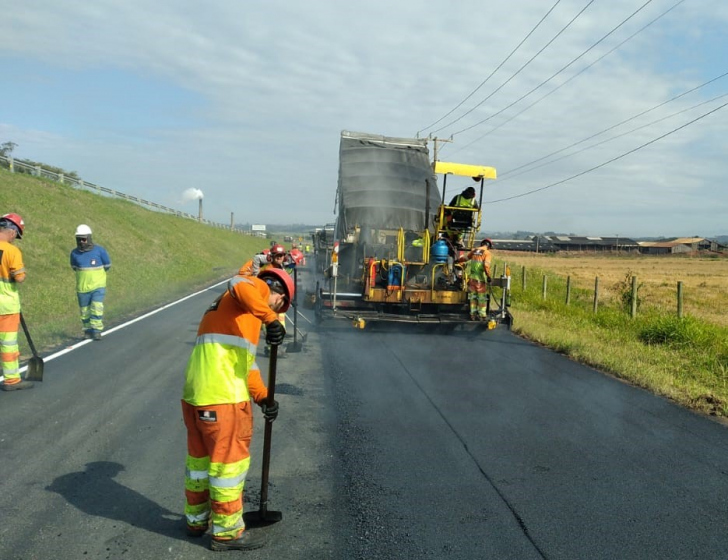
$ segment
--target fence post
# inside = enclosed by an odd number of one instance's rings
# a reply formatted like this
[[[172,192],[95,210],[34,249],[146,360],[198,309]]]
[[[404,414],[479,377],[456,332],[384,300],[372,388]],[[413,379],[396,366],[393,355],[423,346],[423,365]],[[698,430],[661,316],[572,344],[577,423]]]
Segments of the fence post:
[[[598,305],[599,289],[599,276],[595,277],[594,297],[593,304],[593,313],[597,312]]]
[[[565,305],[569,306],[570,302],[570,298],[571,282],[571,277],[567,275],[566,286],[566,294]]]
[[[498,266],[497,263],[494,263],[493,265],[493,269],[491,272],[492,277],[497,277],[497,270]]]
[[[637,277],[632,275],[631,308],[631,318],[635,318],[637,313]]]
[[[522,267],[522,283],[521,281],[522,287],[522,291],[525,291],[526,287],[526,268],[524,264]]]
[[[543,275],[542,288],[542,299],[544,300],[546,299],[547,287],[547,276],[545,275]]]
[[[36,165],[35,167],[36,175],[37,177],[41,177],[41,167],[40,165]]]
[[[683,318],[683,282],[678,280],[677,285],[677,315],[679,319]]]

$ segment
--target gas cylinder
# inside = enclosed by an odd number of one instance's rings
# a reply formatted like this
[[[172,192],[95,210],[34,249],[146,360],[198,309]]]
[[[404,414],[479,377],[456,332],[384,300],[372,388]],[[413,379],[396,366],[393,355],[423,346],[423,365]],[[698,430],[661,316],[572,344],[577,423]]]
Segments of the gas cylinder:
[[[403,279],[404,275],[404,266],[400,263],[391,262],[388,277],[388,290],[397,290],[401,289]]]
[[[449,253],[449,248],[447,243],[444,239],[440,239],[434,243],[431,249],[431,256],[435,263],[446,263],[448,259]]]

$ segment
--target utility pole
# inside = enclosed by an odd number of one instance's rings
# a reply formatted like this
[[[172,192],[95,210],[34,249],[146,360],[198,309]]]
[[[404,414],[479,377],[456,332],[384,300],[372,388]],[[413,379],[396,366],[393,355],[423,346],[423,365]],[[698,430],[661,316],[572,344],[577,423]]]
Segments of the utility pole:
[[[433,162],[437,162],[438,160],[438,142],[453,142],[452,136],[448,139],[441,139],[436,137],[430,138],[432,139],[434,148],[433,149]]]

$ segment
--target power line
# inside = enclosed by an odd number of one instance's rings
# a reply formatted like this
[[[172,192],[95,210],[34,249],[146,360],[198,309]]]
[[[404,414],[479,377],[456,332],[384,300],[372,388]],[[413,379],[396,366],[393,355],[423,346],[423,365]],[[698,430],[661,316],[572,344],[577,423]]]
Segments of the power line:
[[[486,136],[504,126],[545,99],[547,97],[554,93],[574,79],[596,64],[629,41],[637,35],[656,22],[685,1],[686,0],[679,0],[678,2],[648,23],[604,54],[559,85],[511,117],[490,130],[454,152],[453,154],[457,153],[480,141]],[[690,91],[684,93],[683,96]],[[580,141],[582,142],[590,138]],[[531,164],[523,164],[527,166]],[[678,98],[676,96],[673,100]],[[707,82],[705,85],[711,82]],[[726,76],[724,75],[719,77]],[[664,103],[670,102],[668,101]],[[654,108],[660,107],[658,106]]]
[[[503,112],[519,102],[532,93],[540,88],[569,67],[585,55],[608,37],[654,0],[647,0],[644,4],[605,35],[577,57],[570,62],[555,73],[515,101],[510,104],[499,111],[476,123],[452,134],[453,136],[477,127]]]
[[[550,14],[561,1],[562,0],[557,0],[556,2],[541,19],[536,25],[512,51],[473,91],[451,110],[438,120],[424,127],[415,134],[418,138],[420,133],[434,126],[449,116],[459,108],[482,87],[486,84],[491,77],[508,61],[523,44],[536,30]]]
[[[722,98],[728,96],[727,92],[685,109],[676,112],[623,133],[596,143],[571,153],[520,172],[503,179],[499,177],[499,183],[500,183],[521,175],[562,160],[582,152],[596,147],[654,125],[712,102]],[[583,140],[568,147],[572,147],[586,140]],[[599,133],[589,138],[597,136],[602,133]],[[558,152],[568,149],[569,148],[564,148]]]
[[[557,186],[596,170],[625,157],[674,133],[725,107],[728,103],[728,101],[714,109],[660,136],[633,149],[603,163],[567,178],[533,190],[506,198],[489,201],[484,201],[484,204],[492,204],[507,201],[526,196]]]
[[[661,103],[624,120],[570,145],[528,163],[524,164],[505,172],[499,174],[499,180],[513,173],[518,170],[543,160],[601,135],[620,126],[647,114],[661,107],[686,95],[704,87],[722,78],[728,76],[728,71],[717,77],[677,95]]]
[[[484,103],[513,79],[558,38],[595,0],[590,0],[586,6],[578,13],[543,47],[524,64],[510,77],[484,99],[467,111],[461,116],[436,130],[432,132],[432,134],[436,133],[454,124],[469,114]]]

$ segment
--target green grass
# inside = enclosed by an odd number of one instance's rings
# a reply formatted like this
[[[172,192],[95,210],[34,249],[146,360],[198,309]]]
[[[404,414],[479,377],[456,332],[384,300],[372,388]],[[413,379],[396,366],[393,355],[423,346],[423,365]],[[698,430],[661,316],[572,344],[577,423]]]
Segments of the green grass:
[[[622,305],[599,302],[597,313],[593,313],[593,291],[571,288],[570,304],[566,305],[566,280],[545,271],[533,268],[527,271],[526,290],[522,290],[521,269],[513,271],[512,309],[515,319],[514,331],[583,363],[609,373],[652,392],[669,398],[682,405],[707,414],[723,417],[728,416],[728,329],[691,316],[678,318],[676,314],[654,309],[639,312],[634,319]],[[547,277],[547,297],[543,299],[542,280],[545,273]]]
[[[107,294],[105,302],[105,322],[107,327],[183,295],[233,275],[242,263],[268,244],[266,240],[198,223],[193,220],[151,211],[133,203],[96,194],[51,181],[18,174],[0,168],[0,214],[15,212],[23,216],[26,226],[24,238],[14,243],[22,250],[28,277],[19,287],[23,312],[36,345],[44,351],[80,338],[81,330],[75,291],[75,277],[69,263],[70,252],[75,246],[74,230],[78,224],[84,223],[92,227],[94,242],[106,248],[112,260],[112,267],[108,275]],[[28,350],[21,335],[21,351],[26,358]]]

